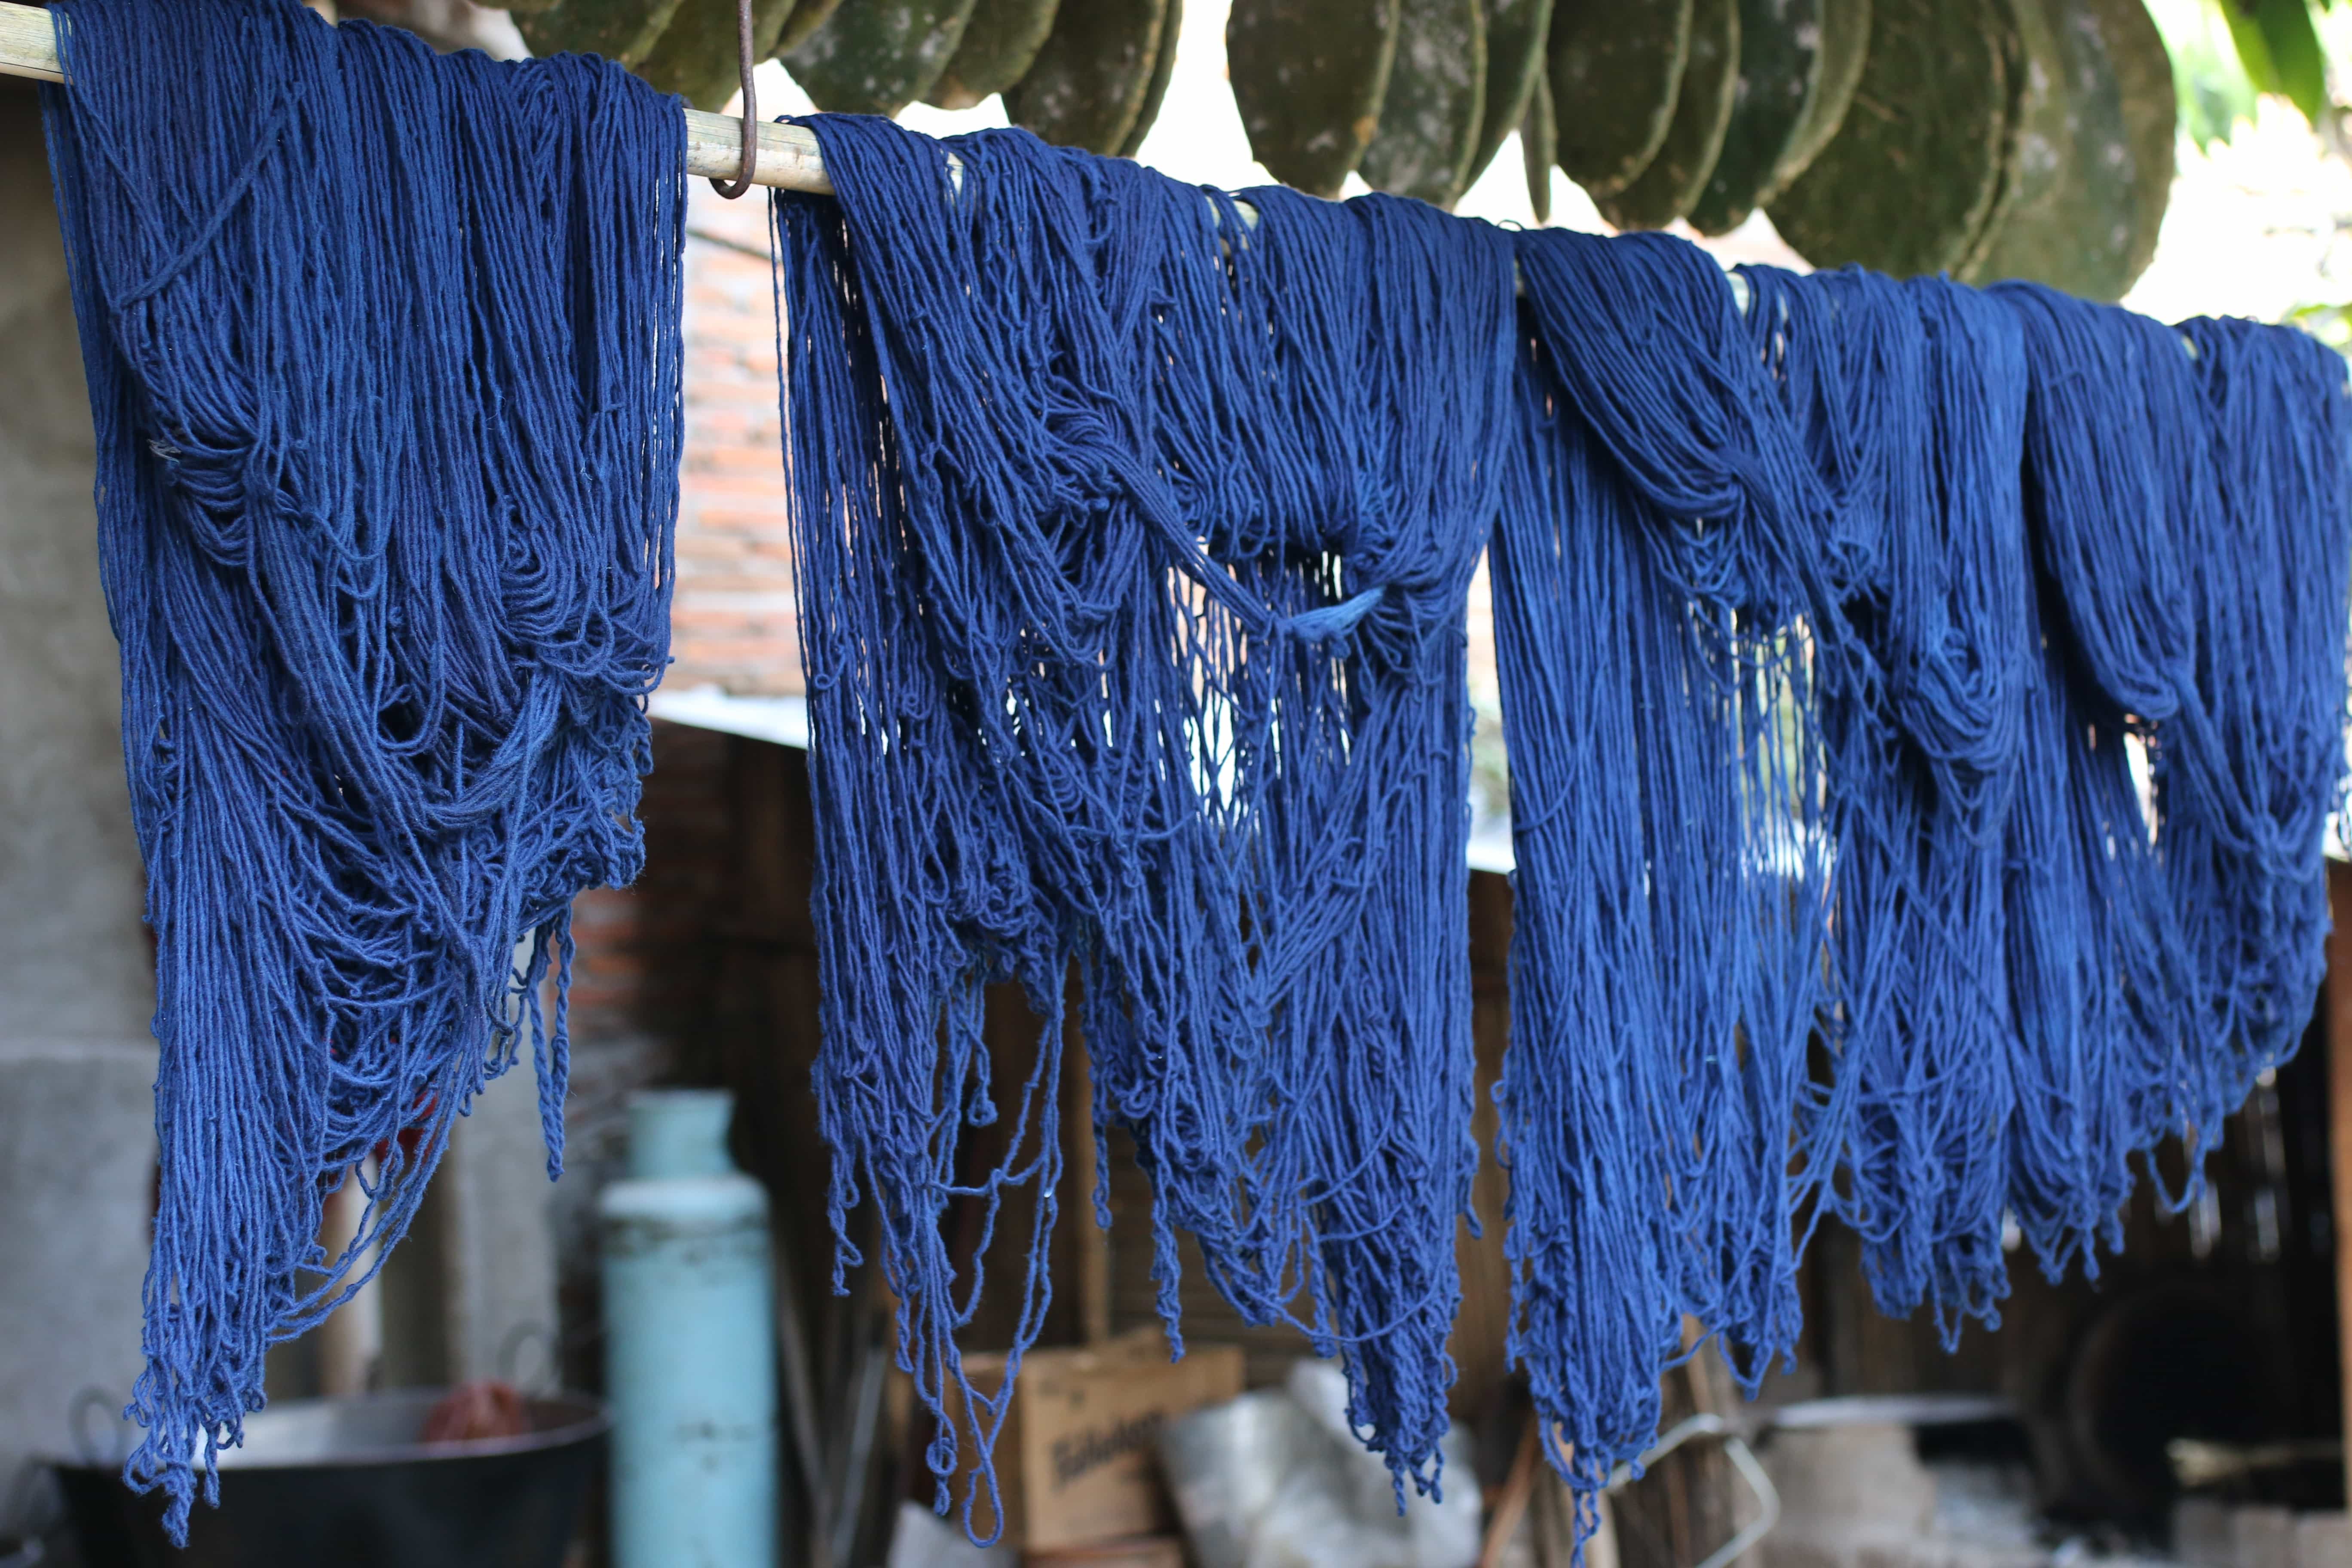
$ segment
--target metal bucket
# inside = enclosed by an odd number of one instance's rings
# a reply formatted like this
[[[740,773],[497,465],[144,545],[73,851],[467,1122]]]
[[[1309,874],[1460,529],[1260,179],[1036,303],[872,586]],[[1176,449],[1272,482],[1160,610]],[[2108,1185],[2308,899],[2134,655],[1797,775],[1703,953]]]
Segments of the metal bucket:
[[[162,1530],[163,1497],[135,1495],[121,1483],[116,1465],[58,1462],[55,1468],[87,1566],[95,1568],[560,1568],[611,1425],[602,1404],[582,1395],[524,1400],[530,1432],[519,1436],[426,1444],[416,1441],[426,1415],[446,1391],[425,1388],[346,1398],[288,1402],[246,1418],[244,1446],[219,1456],[220,1507],[193,1510],[186,1552],[172,1550]]]

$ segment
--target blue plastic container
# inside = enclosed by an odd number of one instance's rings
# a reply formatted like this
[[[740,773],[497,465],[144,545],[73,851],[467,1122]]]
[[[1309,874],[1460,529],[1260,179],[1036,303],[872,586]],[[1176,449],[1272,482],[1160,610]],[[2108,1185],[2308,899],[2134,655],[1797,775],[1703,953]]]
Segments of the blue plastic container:
[[[732,1096],[722,1090],[667,1090],[641,1093],[631,1100],[629,1176],[606,1187],[598,1199],[606,1333],[607,1391],[612,1409],[612,1542],[614,1568],[775,1568],[779,1536],[774,1311],[766,1194],[758,1183],[734,1167],[725,1148]]]

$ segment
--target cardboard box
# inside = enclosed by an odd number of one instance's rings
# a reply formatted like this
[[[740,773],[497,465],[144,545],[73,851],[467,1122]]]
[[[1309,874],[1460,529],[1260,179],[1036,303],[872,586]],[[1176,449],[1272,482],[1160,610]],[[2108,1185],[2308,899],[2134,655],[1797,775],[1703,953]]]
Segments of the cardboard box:
[[[1005,1517],[1003,1542],[1032,1552],[1171,1532],[1177,1526],[1157,1458],[1157,1433],[1167,1422],[1243,1392],[1243,1352],[1235,1345],[1192,1344],[1182,1361],[1171,1363],[1164,1334],[1154,1325],[1094,1347],[1033,1350],[1023,1359],[1014,1396],[994,1451]],[[992,1394],[1003,1375],[1003,1357],[974,1354],[963,1363],[976,1390]],[[959,1426],[961,1461],[954,1489],[960,1500],[976,1463],[968,1426]],[[972,1523],[984,1534],[990,1520],[984,1494],[973,1504]]]

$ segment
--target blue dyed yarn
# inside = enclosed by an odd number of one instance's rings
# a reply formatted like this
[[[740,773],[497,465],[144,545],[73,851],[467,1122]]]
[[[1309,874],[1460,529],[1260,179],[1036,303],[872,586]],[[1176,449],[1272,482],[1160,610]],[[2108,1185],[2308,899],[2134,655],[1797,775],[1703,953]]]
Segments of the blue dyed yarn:
[[[2078,1261],[2087,1277],[2097,1277],[2099,1251],[2121,1248],[2123,1211],[2134,1185],[2131,1155],[2152,1148],[2170,1127],[2188,1026],[2185,953],[2124,742],[2126,731],[2076,692],[2080,668],[2069,661],[2063,628],[2051,626],[2041,683],[2031,698],[2021,788],[2011,817],[2007,900],[2008,979],[2017,1023],[2010,1051],[2015,1103],[2009,1131],[2009,1211],[2053,1283]]]
[[[1504,1121],[1517,1286],[1511,1343],[1588,1490],[1655,1431],[1658,1376],[1700,1325],[1750,1384],[1797,1333],[1796,1260],[1822,1211],[1854,1224],[1882,1305],[1992,1318],[2006,1210],[2053,1276],[2114,1245],[2136,1154],[2179,1136],[2201,1158],[2253,1078],[2292,1048],[2321,967],[2324,816],[2342,790],[2352,406],[2340,361],[2294,334],[2223,321],[2164,329],[2039,290],[1751,269],[1744,325],[1706,258],[1658,237],[1504,236],[1405,203],[1206,192],[1003,132],[936,144],[878,121],[815,119],[841,201],[781,198],[787,411],[819,817],[826,1038],[818,1075],[838,1224],[875,1198],[909,1370],[935,1410],[957,1398],[985,1456],[1011,1396],[971,1390],[953,1345],[983,1282],[952,1277],[940,1221],[952,1199],[1035,1194],[1016,1367],[1046,1308],[1064,974],[1081,973],[1097,1134],[1128,1126],[1154,1184],[1155,1276],[1173,1331],[1180,1230],[1241,1310],[1347,1355],[1353,1421],[1403,1479],[1434,1486],[1469,1171],[1463,595],[1491,522],[1520,872]],[[565,1026],[534,1001],[568,967],[570,897],[635,872],[644,696],[663,664],[677,465],[681,131],[677,106],[601,62],[437,59],[404,35],[325,26],[285,0],[79,0],[58,7],[75,89],[45,100],[100,441],[102,560],[125,664],[125,742],[159,944],[163,1184],[131,1480],[167,1488],[182,1529],[196,1475],[258,1401],[262,1346],[318,1321],[404,1229],[455,1114],[532,1038],[552,1164],[560,1148]],[[991,1084],[980,1007],[993,981],[1019,982],[1048,1023],[1029,1079]],[[315,1247],[320,1197],[371,1153],[381,1162],[362,1236],[334,1259]],[[1012,1114],[1011,1153],[975,1183],[955,1173],[963,1129]],[[2127,741],[2153,759],[2153,810],[2142,803]]]
[[[2016,462],[2024,414],[2023,366],[2015,326],[1980,295],[1935,279],[1898,282],[1855,269],[1803,278],[1751,267],[1749,331],[1836,508],[1818,548],[1831,563],[1836,603],[1813,623],[1855,654],[1826,667],[1816,717],[1824,735],[1824,815],[1834,848],[1834,910],[1827,943],[1835,1004],[1823,1019],[1830,1069],[1821,1114],[1799,1131],[1810,1161],[1838,1173],[1834,1207],[1864,1237],[1864,1263],[1882,1308],[1902,1316],[1928,1302],[1948,1342],[1965,1316],[1990,1317],[2007,1285],[2000,1251],[2010,1100],[2010,1000],[2001,983],[2004,825],[2018,782],[2027,695],[2036,678]]]
[[[834,1223],[870,1198],[900,1311],[900,1355],[929,1407],[961,1406],[982,1457],[965,1524],[1000,1519],[989,1452],[1047,1300],[1064,973],[1080,968],[1097,1132],[1126,1125],[1154,1184],[1155,1276],[1173,1330],[1179,1229],[1195,1233],[1212,1280],[1252,1321],[1296,1321],[1322,1352],[1345,1352],[1353,1423],[1402,1478],[1433,1484],[1452,1368],[1444,1348],[1458,1297],[1453,1246],[1472,1167],[1466,935],[1466,586],[1498,502],[1513,418],[1511,248],[1499,232],[1383,196],[1330,205],[1273,188],[1235,198],[1000,131],[937,142],[874,119],[812,117],[838,200],[777,199],[788,446],[819,840],[815,904],[825,987],[817,1094],[835,1163]],[[954,1339],[983,1282],[954,1275],[940,1217],[960,1194],[997,1208],[1020,1187],[1035,1194],[1023,1313],[1003,1390],[982,1396],[965,1379]],[[1034,1077],[992,1085],[980,1027],[982,986],[1017,981],[1045,1021]],[[962,1131],[1003,1116],[1015,1125],[1003,1163],[975,1182],[954,1174]],[[928,1455],[944,1509],[961,1439],[946,1421]]]
[[[2001,1237],[2013,1215],[2053,1274],[2111,1244],[2137,1151],[2216,1124],[2311,994],[2318,826],[2342,773],[2345,537],[2343,373],[2292,334],[2209,324],[2212,353],[2163,358],[2152,324],[1928,280],[1749,269],[1745,323],[1708,258],[1662,237],[1493,236],[1391,203],[1316,206],[1275,191],[1234,200],[995,132],[941,147],[872,121],[817,120],[843,202],[782,200],[790,424],[820,809],[828,1029],[818,1087],[840,1162],[834,1217],[875,1196],[917,1386],[935,1406],[958,1391],[984,1448],[1004,1408],[963,1386],[952,1342],[981,1281],[951,1278],[939,1222],[950,1198],[1040,1187],[1022,1344],[1042,1311],[1063,972],[1081,966],[1102,1128],[1127,1123],[1153,1177],[1161,1308],[1174,1324],[1174,1233],[1197,1231],[1214,1282],[1256,1321],[1284,1320],[1303,1290],[1318,1347],[1348,1351],[1358,1422],[1407,1471],[1442,1424],[1444,1231],[1462,1205],[1460,1035],[1413,1001],[1460,983],[1442,906],[1455,894],[1463,534],[1489,516],[1517,861],[1512,1049],[1500,1088],[1516,1283],[1511,1346],[1582,1490],[1652,1439],[1661,1369],[1713,1336],[1750,1385],[1797,1331],[1796,1263],[1822,1213],[1855,1226],[1882,1305],[1991,1321],[2008,1286]],[[987,1084],[979,992],[1017,979],[1048,1019],[1036,1079],[1001,1096]],[[1013,1108],[1016,1152],[976,1187],[951,1180],[961,1130]],[[2191,571],[2242,534],[2258,584]],[[2126,741],[2153,748],[2157,812],[2144,810]],[[1496,258],[1516,257],[1527,300],[1512,321]],[[1417,875],[1366,893],[1422,833]],[[2226,662],[2197,626],[2228,608]]]
[[[586,57],[505,65],[358,23],[332,28],[290,0],[68,0],[54,7],[71,89],[45,89],[45,117],[97,432],[101,569],[123,665],[122,734],[157,947],[161,1173],[141,1377],[131,1413],[148,1428],[126,1479],[170,1493],[169,1527],[182,1534],[200,1472],[262,1402],[264,1348],[317,1323],[404,1233],[457,1115],[532,1038],[552,1171],[561,1153],[569,901],[583,886],[630,879],[643,853],[632,813],[649,753],[642,700],[665,666],[678,447],[684,138],[678,103]],[[372,1153],[379,1162],[361,1233],[338,1258],[317,1246],[322,1197]],[[533,998],[552,964],[560,999],[543,1020]]]
[[[2321,835],[2343,779],[2344,629],[2352,511],[2346,499],[2347,404],[2343,362],[2301,335],[2239,321],[2192,321],[2176,331],[2027,284],[1998,290],[2026,326],[2035,374],[2027,468],[2046,598],[2072,660],[2069,779],[2080,796],[2081,832],[2114,889],[2080,907],[2112,952],[2086,975],[2097,1022],[2069,1071],[2105,1082],[2048,1086],[2046,1121],[2020,1150],[2019,1219],[2051,1269],[2120,1240],[2113,1215],[2130,1185],[2127,1158],[2176,1136],[2190,1157],[2177,1205],[2195,1191],[2225,1118],[2258,1075],[2294,1049],[2322,969],[2326,915]],[[2141,739],[2154,765],[2152,815],[2129,782],[2123,736]]]
[[[1819,741],[1807,716],[1826,650],[1799,636],[1810,606],[1833,597],[1816,540],[1826,531],[1830,505],[1710,258],[1680,241],[1542,231],[1519,237],[1528,328],[1518,462],[1494,542],[1496,640],[1512,771],[1515,889],[1511,1049],[1498,1089],[1516,1281],[1510,1350],[1562,1441],[1570,1479],[1589,1491],[1655,1436],[1661,1369],[1683,1353],[1685,1317],[1725,1337],[1740,1377],[1752,1384],[1799,1328],[1794,1268],[1821,1169],[1791,1158],[1791,1129],[1821,1114],[1806,1060],[1822,998],[1826,847],[1818,816]]]
[[[2202,1152],[2218,1142],[2221,1119],[2240,1103],[2258,1076],[2290,1055],[2302,1034],[2323,968],[2328,918],[2323,852],[2328,811],[2338,805],[2345,774],[2345,631],[2352,560],[2352,406],[2343,359],[2303,335],[2234,319],[2184,321],[2210,438],[2175,458],[2187,468],[2180,557],[2191,564],[2191,614],[2198,639],[2190,700],[2184,700],[2178,744],[2158,726],[2156,779],[2162,855],[2197,975],[2198,1032],[2188,1065],[2184,1121]],[[2212,501],[2199,505],[2209,473]]]
[[[2007,1289],[2000,1243],[2007,1182],[2005,1131],[2012,1107],[2008,1044],[2014,1029],[2003,975],[2006,821],[2020,773],[2027,696],[2037,677],[2019,472],[2026,394],[2022,342],[2010,315],[1981,294],[1936,279],[1901,283],[1885,330],[1904,345],[1871,401],[1852,404],[1868,417],[1916,423],[1877,444],[1883,471],[1868,511],[1879,524],[1864,574],[1848,584],[1843,613],[1873,656],[1870,681],[1832,696],[1830,784],[1838,826],[1838,963],[1843,1004],[1840,1075],[1854,1074],[1837,1212],[1864,1239],[1864,1263],[1881,1309],[1899,1317],[1928,1304],[1948,1345],[1967,1315],[1992,1322]]]
[[[2041,589],[2045,678],[2032,705],[2024,781],[2011,830],[2011,987],[2017,1005],[2016,1111],[2011,1129],[2011,1208],[2021,1233],[2053,1281],[2075,1260],[2095,1277],[2099,1252],[2120,1247],[2123,1207],[2133,1187],[2132,1156],[2188,1128],[2183,1085],[2197,1021],[2193,969],[2160,857],[2158,834],[2134,778],[2130,750],[2167,731],[2189,690],[2196,637],[2180,542],[2183,507],[2210,500],[2210,481],[2178,486],[2201,471],[2209,435],[2191,363],[2177,332],[2127,311],[2082,302],[2033,284],[1995,289],[2023,328],[2031,379],[2024,479]]]

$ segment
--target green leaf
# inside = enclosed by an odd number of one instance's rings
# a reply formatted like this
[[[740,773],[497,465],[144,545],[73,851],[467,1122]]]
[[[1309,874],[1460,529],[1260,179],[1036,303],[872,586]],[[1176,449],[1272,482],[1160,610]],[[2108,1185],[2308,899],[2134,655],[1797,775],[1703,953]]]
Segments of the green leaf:
[[[2295,105],[2315,127],[2328,109],[2325,57],[2305,0],[2253,0],[2250,20],[2266,53],[2269,80],[2265,82],[2248,61],[2249,73],[2263,89],[2281,93]],[[2246,47],[2244,30],[2239,26],[2238,5],[2231,5],[2232,32],[2243,58]]]
[[[2253,120],[2259,97],[2231,37],[2227,16],[2232,8],[2225,0],[2150,0],[2147,9],[2158,26],[2173,65],[2180,128],[2200,150],[2229,141],[2239,122]]]
[[[2278,93],[2283,91],[2269,46],[2252,11],[2264,1],[2259,0],[2221,0],[2218,7],[2225,18],[2243,73],[2258,93]]]

